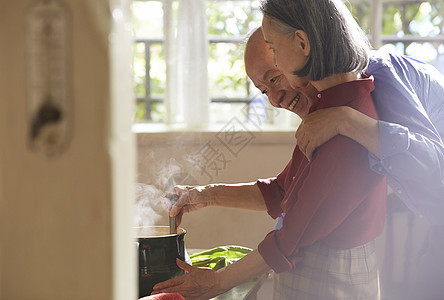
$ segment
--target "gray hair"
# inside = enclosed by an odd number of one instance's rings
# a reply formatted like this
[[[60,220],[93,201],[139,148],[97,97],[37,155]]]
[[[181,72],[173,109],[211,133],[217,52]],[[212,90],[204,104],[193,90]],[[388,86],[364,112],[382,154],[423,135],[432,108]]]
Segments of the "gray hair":
[[[332,75],[350,72],[360,72],[365,69],[368,63],[370,46],[369,41],[342,0],[262,0],[261,9],[265,17],[272,19],[276,29],[284,35],[292,36],[298,30],[302,30],[307,34],[310,44],[310,54],[304,68],[294,71],[294,75],[307,78],[312,81],[317,81]]]

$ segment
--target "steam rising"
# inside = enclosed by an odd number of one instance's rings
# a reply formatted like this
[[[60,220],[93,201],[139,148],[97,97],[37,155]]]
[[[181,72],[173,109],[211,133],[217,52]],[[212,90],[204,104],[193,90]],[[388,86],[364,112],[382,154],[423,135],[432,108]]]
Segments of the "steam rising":
[[[135,193],[136,197],[135,210],[134,226],[147,226],[158,225],[158,223],[162,217],[162,216],[167,214],[162,204],[162,197],[165,193],[154,186],[141,183],[137,183]]]
[[[168,192],[172,192],[175,185],[182,184],[197,184],[194,177],[182,171],[182,167],[174,158],[164,161],[157,161],[152,154],[145,161],[150,164],[150,168],[151,174],[147,174],[152,182],[152,184],[136,183],[135,189],[136,200],[135,205],[134,226],[168,225],[167,216],[168,218],[167,206],[171,205],[165,197]],[[165,218],[164,221],[160,219]]]

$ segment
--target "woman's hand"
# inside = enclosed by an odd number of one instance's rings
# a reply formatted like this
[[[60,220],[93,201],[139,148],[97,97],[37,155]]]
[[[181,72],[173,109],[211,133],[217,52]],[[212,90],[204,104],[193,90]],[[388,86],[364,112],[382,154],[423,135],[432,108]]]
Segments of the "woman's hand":
[[[182,217],[184,213],[192,212],[205,207],[211,205],[211,197],[205,196],[212,193],[203,193],[208,188],[205,186],[197,186],[179,185],[175,186],[173,192],[168,194],[167,198],[175,194],[179,197],[175,203],[168,203],[168,199],[164,200],[171,217],[177,217],[177,227],[181,224]]]
[[[220,284],[218,276],[218,273],[210,269],[202,269],[194,267],[178,259],[177,260],[177,265],[187,273],[183,275],[160,283],[154,286],[152,294],[153,295],[161,293],[178,293],[188,300],[209,299],[223,292],[220,288]]]
[[[302,121],[296,132],[297,144],[299,148],[309,161],[311,161],[313,153],[317,148],[341,132],[339,128],[346,119],[346,110],[351,109],[350,107],[340,106],[341,107],[336,107],[321,109],[307,115]]]
[[[309,161],[311,161],[313,153],[317,148],[337,135],[340,134],[352,139],[364,147],[378,157],[380,156],[379,145],[379,129],[378,121],[348,106],[340,106],[317,110],[309,114],[303,119],[296,133],[296,137],[299,148]]]

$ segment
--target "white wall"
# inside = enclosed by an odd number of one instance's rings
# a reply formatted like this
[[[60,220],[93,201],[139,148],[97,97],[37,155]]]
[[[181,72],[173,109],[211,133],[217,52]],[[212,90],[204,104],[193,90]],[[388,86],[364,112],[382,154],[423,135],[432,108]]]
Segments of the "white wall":
[[[212,182],[231,183],[255,181],[259,178],[267,178],[277,175],[285,166],[290,159],[295,145],[294,132],[279,133],[275,132],[253,132],[254,136],[248,144],[242,149],[237,148],[233,149],[237,156],[231,153],[222,143],[224,139],[220,132],[192,133],[152,133],[138,134],[138,182],[153,186],[162,191],[165,181],[176,173],[188,173],[195,179],[197,184],[206,184]],[[222,245],[236,244],[254,248],[274,226],[275,222],[266,212],[261,212],[215,207],[210,207],[185,215],[182,226],[187,230],[186,241],[186,246],[190,248],[204,249]],[[208,162],[215,161],[210,159],[211,153],[217,151],[218,155],[222,154],[228,162],[224,166],[222,157],[214,164],[206,164],[209,174],[202,174],[202,169],[189,158],[206,151]],[[160,216],[148,222],[157,225],[168,225],[167,213],[160,208],[156,210]],[[220,169],[216,175],[215,169],[217,165]],[[205,146],[209,143],[214,151]],[[158,202],[154,205],[160,206]]]
[[[69,27],[70,63],[69,77],[71,106],[67,114],[72,117],[70,141],[66,149],[58,155],[49,158],[45,153],[32,151],[29,146],[28,90],[26,85],[29,68],[26,54],[27,46],[26,18],[31,4],[36,5],[39,1],[15,0],[1,2],[0,17],[0,102],[0,223],[0,299],[136,299],[136,292],[134,248],[130,235],[131,230],[134,172],[134,143],[130,127],[131,103],[129,61],[116,47],[110,48],[110,33],[114,32],[120,37],[119,42],[125,49],[126,42],[122,28],[123,24],[116,25],[111,16],[112,8],[121,7],[125,16],[126,1],[90,0],[67,0],[63,2],[70,13]],[[111,62],[118,55],[122,65],[117,65]],[[114,75],[118,70],[123,77],[118,80]],[[112,88],[117,81],[122,87],[117,90]]]

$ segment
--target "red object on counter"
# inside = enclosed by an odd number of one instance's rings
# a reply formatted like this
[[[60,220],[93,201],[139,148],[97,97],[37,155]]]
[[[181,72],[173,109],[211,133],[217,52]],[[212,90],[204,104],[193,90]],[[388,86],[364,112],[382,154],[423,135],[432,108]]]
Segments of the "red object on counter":
[[[160,293],[162,294],[158,294],[144,297],[139,299],[140,300],[185,300],[184,297],[179,294],[175,293]]]

